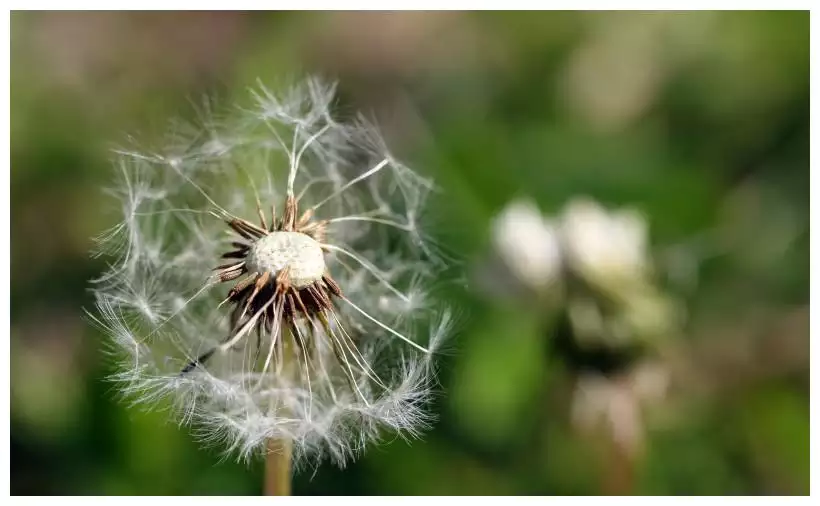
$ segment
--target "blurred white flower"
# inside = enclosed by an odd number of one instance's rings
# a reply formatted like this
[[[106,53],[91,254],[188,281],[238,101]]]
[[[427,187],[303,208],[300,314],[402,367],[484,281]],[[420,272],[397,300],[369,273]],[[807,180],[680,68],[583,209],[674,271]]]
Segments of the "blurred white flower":
[[[596,202],[585,198],[579,198],[569,202],[562,215],[560,230],[565,256],[570,267],[590,282],[609,285],[642,277],[648,267],[647,238],[647,225],[641,214],[634,210],[626,209],[608,212]]]
[[[494,218],[491,229],[494,258],[502,261],[504,269],[499,269],[498,261],[484,263],[478,280],[483,290],[495,296],[506,291],[519,301],[531,299],[531,293],[550,294],[551,298],[537,298],[537,304],[564,305],[577,342],[585,346],[601,346],[616,348],[633,345],[638,341],[651,342],[673,335],[683,315],[676,303],[655,287],[650,275],[653,269],[648,244],[648,225],[641,213],[631,208],[608,210],[590,198],[576,197],[569,201],[556,218],[544,217],[532,201],[513,200]]]
[[[627,288],[642,281],[649,268],[647,245],[647,225],[641,214],[632,208],[608,211],[591,199],[580,197],[570,201],[557,219],[551,220],[543,216],[533,201],[517,200],[510,203],[494,218],[491,228],[493,251],[501,260],[515,282],[539,293],[559,281],[570,272],[601,288],[619,290],[621,286]],[[497,280],[489,285],[499,284]]]
[[[413,436],[431,420],[423,408],[433,382],[432,354],[449,330],[450,317],[446,309],[431,310],[425,296],[444,263],[420,227],[422,206],[434,185],[391,157],[372,127],[363,121],[341,122],[329,113],[335,88],[310,79],[279,96],[262,87],[254,94],[256,104],[222,119],[209,114],[204,126],[177,128],[171,144],[161,151],[121,150],[118,162],[119,182],[111,191],[121,204],[122,220],[100,238],[102,251],[116,258],[106,274],[94,281],[98,312],[94,319],[111,337],[112,351],[123,367],[117,377],[126,396],[150,406],[167,397],[176,406],[182,423],[196,423],[203,440],[221,440],[243,457],[264,450],[267,439],[292,440],[297,461],[327,455],[341,465],[386,427]],[[423,343],[414,338],[430,318],[434,321]]]
[[[495,251],[512,273],[521,283],[534,290],[539,291],[554,283],[560,274],[561,266],[561,253],[556,230],[552,223],[544,218],[535,204],[530,201],[513,201],[494,220],[492,226],[492,240]]]

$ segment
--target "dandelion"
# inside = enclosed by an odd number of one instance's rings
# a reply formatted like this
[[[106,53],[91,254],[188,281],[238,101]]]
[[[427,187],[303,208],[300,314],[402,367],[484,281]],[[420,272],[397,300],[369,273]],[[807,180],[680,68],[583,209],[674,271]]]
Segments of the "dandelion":
[[[511,202],[494,221],[492,232],[494,254],[507,266],[512,283],[527,287],[538,296],[550,287],[554,293],[560,287],[560,297],[536,299],[535,311],[542,315],[549,308],[558,323],[549,332],[553,353],[565,363],[564,372],[574,385],[566,409],[573,426],[581,434],[592,435],[594,444],[607,446],[605,492],[631,491],[636,463],[643,454],[649,427],[646,412],[665,402],[671,377],[667,349],[672,338],[680,336],[684,310],[653,279],[653,266],[648,243],[648,224],[643,214],[632,208],[608,210],[588,197],[575,197],[568,202],[557,217],[543,217],[534,204],[524,201]],[[531,302],[529,296],[520,302]]]
[[[221,118],[209,110],[201,126],[177,125],[163,151],[118,150],[119,183],[111,191],[121,205],[122,221],[100,236],[100,251],[114,258],[108,271],[93,283],[98,311],[93,320],[110,336],[111,350],[122,366],[115,378],[128,398],[151,407],[168,398],[182,423],[193,424],[202,440],[221,443],[241,457],[267,452],[272,492],[287,491],[289,452],[297,464],[316,462],[327,456],[341,466],[389,428],[408,438],[419,434],[432,420],[424,408],[434,383],[433,355],[451,328],[450,312],[430,304],[429,294],[447,259],[423,230],[423,205],[435,185],[392,157],[372,125],[360,117],[346,123],[331,115],[335,88],[310,79],[278,95],[260,85],[253,93],[254,104]]]
[[[502,267],[507,280],[523,290],[527,296],[556,292],[571,278],[580,280],[599,289],[617,293],[644,283],[650,270],[646,221],[641,213],[634,209],[626,208],[609,211],[590,198],[577,197],[570,200],[558,216],[545,217],[533,201],[519,199],[512,201],[493,219],[491,231],[494,271]],[[503,283],[501,279],[481,280],[494,294]]]

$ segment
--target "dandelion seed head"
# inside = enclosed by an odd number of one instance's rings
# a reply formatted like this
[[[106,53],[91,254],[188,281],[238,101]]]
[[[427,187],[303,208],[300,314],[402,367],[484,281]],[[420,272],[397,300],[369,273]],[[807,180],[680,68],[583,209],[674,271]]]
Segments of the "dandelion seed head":
[[[180,423],[193,425],[196,436],[242,458],[265,451],[267,439],[291,439],[298,464],[315,464],[327,456],[341,466],[388,430],[414,438],[433,420],[424,408],[435,384],[434,356],[452,328],[450,314],[440,303],[432,304],[428,290],[447,262],[424,229],[423,207],[435,185],[394,158],[372,125],[361,118],[339,119],[332,114],[335,87],[310,78],[278,94],[260,85],[253,90],[254,106],[217,116],[209,105],[200,124],[175,124],[166,145],[152,150],[134,146],[117,150],[116,183],[109,191],[119,205],[120,221],[100,236],[98,253],[109,260],[109,269],[93,282],[97,310],[91,318],[108,337],[107,350],[121,366],[114,377],[124,397],[143,407],[171,410]]]

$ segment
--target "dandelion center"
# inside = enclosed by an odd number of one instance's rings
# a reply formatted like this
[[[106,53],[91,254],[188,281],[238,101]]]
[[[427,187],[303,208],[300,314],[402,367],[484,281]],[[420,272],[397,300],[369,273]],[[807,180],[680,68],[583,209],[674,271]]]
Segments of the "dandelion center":
[[[289,275],[291,284],[298,289],[302,289],[320,280],[325,272],[324,254],[318,242],[307,235],[299,232],[277,231],[260,238],[251,248],[247,258],[248,271],[261,273],[268,272],[274,275],[278,274],[283,268],[289,267]]]

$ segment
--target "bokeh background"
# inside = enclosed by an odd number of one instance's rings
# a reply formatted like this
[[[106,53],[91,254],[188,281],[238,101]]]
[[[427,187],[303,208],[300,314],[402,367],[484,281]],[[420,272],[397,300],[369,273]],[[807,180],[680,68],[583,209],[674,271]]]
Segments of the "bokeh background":
[[[441,365],[441,393],[433,406],[440,420],[424,438],[411,444],[390,438],[343,471],[325,465],[295,477],[296,494],[806,494],[809,490],[809,14],[804,12],[278,13],[192,13],[16,12],[11,21],[11,490],[13,494],[259,494],[262,463],[243,464],[197,445],[188,432],[159,413],[144,413],[117,401],[98,332],[84,320],[83,308],[92,307],[87,281],[105,269],[105,258],[91,258],[92,237],[115,222],[114,207],[100,189],[111,180],[111,149],[131,135],[149,143],[164,133],[170,118],[195,118],[205,96],[218,103],[242,102],[258,78],[270,86],[310,72],[339,79],[343,104],[374,112],[399,157],[438,180],[444,191],[432,204],[433,234],[463,261],[446,296],[462,315],[459,331]],[[542,297],[510,289],[510,273],[492,267],[500,213],[510,202],[528,198],[548,220],[583,195],[607,209],[638,208],[647,228],[652,294],[676,315],[635,348],[596,346],[593,353],[581,353],[572,344],[600,311],[573,310],[570,295]],[[635,368],[646,361],[662,373],[636,379]],[[586,401],[589,415],[581,424],[576,410]]]

